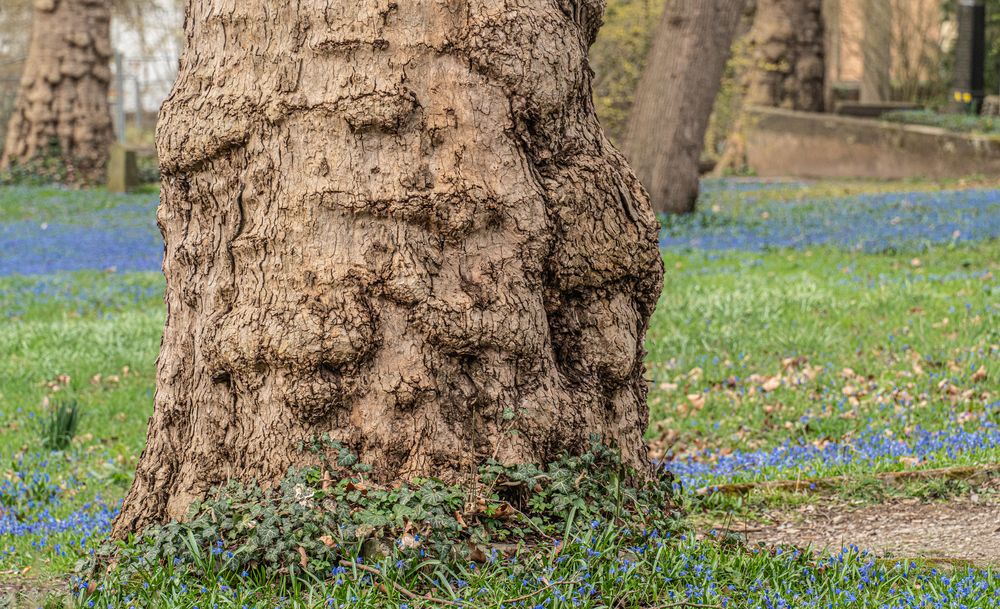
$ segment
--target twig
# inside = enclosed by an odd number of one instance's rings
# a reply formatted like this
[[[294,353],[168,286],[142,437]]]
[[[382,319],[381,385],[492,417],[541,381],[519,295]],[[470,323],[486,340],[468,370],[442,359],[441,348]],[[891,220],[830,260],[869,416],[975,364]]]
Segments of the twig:
[[[678,601],[674,602],[657,605],[646,609],[665,609],[673,607],[690,607],[698,609],[721,609],[721,605],[717,604],[703,604],[686,601]]]
[[[742,528],[736,529],[725,527],[712,528],[711,531],[714,531],[718,533],[729,533],[740,534],[760,532],[766,529],[762,528],[749,528],[745,526]]]
[[[529,599],[547,590],[560,585],[567,585],[580,583],[579,580],[562,580],[557,582],[553,582],[546,585],[531,593],[510,599],[505,599],[496,603],[495,606],[510,604],[512,604]]]
[[[393,588],[408,599],[415,600],[422,600],[446,606],[459,606],[459,603],[429,596],[421,596],[395,582],[389,581]],[[354,568],[372,574],[377,575],[385,580],[384,574],[379,570],[369,566],[345,560],[340,560],[339,564],[344,567]]]
[[[462,606],[456,602],[429,596],[421,596],[395,582],[389,581],[393,588],[408,599],[416,601],[426,601],[447,606]],[[545,591],[560,585],[578,584],[580,580],[562,580],[557,582],[550,583],[528,594],[511,599],[506,599],[496,602],[494,606],[516,603],[530,598]],[[370,574],[377,575],[387,581],[383,573],[377,569],[366,565],[345,560],[340,560],[339,564],[344,567],[357,569]],[[384,591],[384,584],[380,585]]]

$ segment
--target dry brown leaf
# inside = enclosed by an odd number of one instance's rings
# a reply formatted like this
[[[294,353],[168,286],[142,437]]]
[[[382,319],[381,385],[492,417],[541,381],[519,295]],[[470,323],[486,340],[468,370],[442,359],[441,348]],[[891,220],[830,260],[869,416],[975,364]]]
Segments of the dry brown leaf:
[[[696,410],[700,410],[704,407],[706,399],[704,394],[698,393],[700,394],[691,394],[687,395],[687,399]]]
[[[484,551],[477,545],[471,542],[468,544],[469,550],[469,559],[474,562],[479,563],[487,563],[488,557]]]

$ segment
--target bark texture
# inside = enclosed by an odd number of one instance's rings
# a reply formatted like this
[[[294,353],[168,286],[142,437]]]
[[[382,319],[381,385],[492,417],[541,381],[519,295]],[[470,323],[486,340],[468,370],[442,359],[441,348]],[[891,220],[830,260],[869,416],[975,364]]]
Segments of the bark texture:
[[[655,211],[666,213],[688,213],[694,211],[699,189],[699,168],[706,132],[746,0],[669,0],[666,6],[657,29],[631,112],[624,148],[626,155],[648,192]]]
[[[97,182],[103,177],[113,136],[108,96],[111,74],[108,63],[111,54],[110,35],[110,9],[108,0],[35,0],[31,41],[14,110],[9,120],[0,168],[7,169],[17,165],[29,165],[52,158],[65,170],[65,177],[72,182]]]
[[[600,24],[604,4],[597,0],[372,0],[189,0],[179,78],[161,113],[157,141],[163,179],[158,221],[166,241],[167,320],[158,367],[157,392],[145,450],[113,533],[118,537],[164,519],[181,517],[190,503],[227,478],[272,483],[311,459],[297,449],[300,442],[327,432],[374,466],[373,479],[383,483],[423,476],[461,482],[489,457],[507,463],[548,461],[564,450],[582,451],[594,432],[619,448],[634,467],[649,471],[642,435],[647,421],[642,339],[663,282],[655,219],[641,185],[600,129],[592,107],[587,52]]]
[[[754,68],[748,74],[747,104],[807,111],[823,111],[825,70],[824,55],[824,29],[822,13],[822,0],[758,0],[756,17],[751,35]]]

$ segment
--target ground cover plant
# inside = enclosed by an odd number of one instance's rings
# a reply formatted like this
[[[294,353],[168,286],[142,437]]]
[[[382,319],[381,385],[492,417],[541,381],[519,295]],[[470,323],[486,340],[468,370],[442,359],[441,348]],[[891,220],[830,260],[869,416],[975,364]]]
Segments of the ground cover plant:
[[[1000,134],[1000,122],[996,117],[972,114],[964,114],[942,113],[926,110],[910,110],[908,111],[894,111],[883,115],[883,119],[893,122],[942,128],[951,131],[966,133],[974,133],[992,135]]]
[[[163,322],[161,246],[155,226],[156,191],[127,195],[21,186],[0,188],[0,592],[40,606],[46,594],[63,595],[61,602],[113,606],[237,607],[248,606],[492,606],[525,607],[652,607],[688,603],[732,607],[781,606],[996,607],[1000,591],[995,574],[984,565],[936,570],[920,560],[883,559],[855,547],[816,555],[801,548],[767,549],[749,546],[730,533],[697,527],[630,529],[606,515],[545,525],[542,550],[510,556],[499,550],[455,561],[401,547],[373,556],[357,548],[343,548],[349,564],[327,564],[323,572],[304,579],[279,569],[225,568],[231,547],[200,543],[181,550],[200,561],[197,574],[179,564],[147,569],[143,578],[86,577],[73,581],[75,597],[65,597],[75,566],[101,546],[143,446],[146,422],[152,408],[153,368]],[[698,214],[668,221],[661,236],[667,281],[648,339],[652,454],[674,477],[674,490],[694,515],[743,508],[724,498],[727,486],[783,481],[830,482],[846,493],[879,474],[964,467],[984,469],[998,462],[1000,392],[1000,191],[983,184],[812,184],[729,180],[707,183]],[[407,591],[431,592],[436,600],[406,597]]]

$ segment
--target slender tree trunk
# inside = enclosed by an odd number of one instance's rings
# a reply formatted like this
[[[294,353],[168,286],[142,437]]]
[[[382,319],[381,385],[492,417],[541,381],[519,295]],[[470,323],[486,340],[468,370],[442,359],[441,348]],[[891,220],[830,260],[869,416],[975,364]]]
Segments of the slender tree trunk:
[[[95,182],[102,178],[113,138],[108,96],[111,73],[108,64],[111,53],[110,40],[110,10],[108,0],[35,0],[31,42],[14,110],[9,120],[0,168],[8,169],[14,166],[52,160],[59,164],[70,182]]]
[[[694,211],[699,188],[699,164],[706,132],[733,41],[746,0],[667,0],[636,95],[629,122],[625,144],[626,155],[649,193],[654,210],[666,213],[686,213]]]
[[[757,13],[751,34],[754,66],[748,75],[747,104],[776,107],[807,111],[822,111],[824,103],[824,28],[822,14],[822,0],[758,0]]]
[[[505,463],[547,462],[563,451],[583,451],[591,434],[599,434],[645,476],[649,470],[643,439],[647,416],[642,340],[663,281],[655,218],[637,179],[603,134],[593,112],[586,54],[600,24],[603,3],[596,0],[440,1],[188,0],[187,42],[175,88],[162,110],[157,139],[163,182],[158,220],[166,241],[167,319],[159,361],[155,410],[135,480],[113,530],[118,537],[164,519],[181,517],[190,503],[227,478],[273,483],[315,457],[300,452],[300,442],[325,434],[357,452],[381,484],[428,475],[458,483],[491,457]]]
[[[893,8],[888,0],[863,0],[864,31],[862,47],[863,53],[863,73],[860,91],[860,102],[872,103],[888,101],[891,96],[891,82],[893,27]]]

